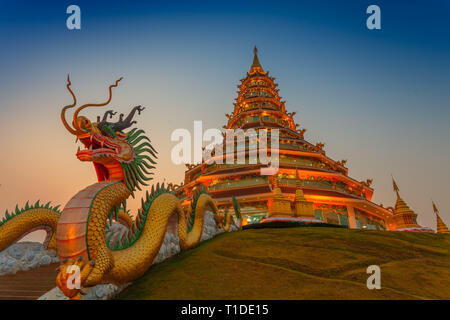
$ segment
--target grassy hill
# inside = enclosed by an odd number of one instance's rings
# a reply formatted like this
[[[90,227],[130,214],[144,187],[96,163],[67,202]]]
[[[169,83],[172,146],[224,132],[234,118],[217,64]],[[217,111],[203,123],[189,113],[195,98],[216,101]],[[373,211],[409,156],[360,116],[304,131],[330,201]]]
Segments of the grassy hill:
[[[311,227],[299,227],[295,228],[265,229],[254,229],[220,235],[215,238],[149,269],[147,273],[119,295],[117,299],[450,299],[450,236],[424,233],[390,232]],[[366,284],[367,277],[366,268],[373,264],[381,266],[381,290],[368,290]]]

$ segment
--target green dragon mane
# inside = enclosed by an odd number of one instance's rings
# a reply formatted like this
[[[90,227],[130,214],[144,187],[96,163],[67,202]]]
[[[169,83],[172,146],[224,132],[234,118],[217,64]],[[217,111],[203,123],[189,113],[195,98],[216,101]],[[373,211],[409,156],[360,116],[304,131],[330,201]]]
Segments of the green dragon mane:
[[[137,189],[142,190],[140,186],[141,185],[149,186],[146,182],[152,180],[150,176],[154,173],[147,171],[156,168],[152,165],[157,163],[152,159],[157,158],[156,154],[157,154],[156,150],[152,147],[150,139],[145,135],[143,130],[135,128],[128,133],[126,140],[132,147],[135,153],[134,160],[128,163],[120,162],[123,171],[124,181],[129,190],[133,192]]]

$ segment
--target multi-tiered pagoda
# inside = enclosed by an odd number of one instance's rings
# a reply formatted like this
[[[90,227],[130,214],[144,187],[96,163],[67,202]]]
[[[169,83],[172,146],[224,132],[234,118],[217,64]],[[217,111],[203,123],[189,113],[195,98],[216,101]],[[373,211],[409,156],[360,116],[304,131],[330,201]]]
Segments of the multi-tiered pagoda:
[[[255,49],[253,62],[248,73],[238,86],[238,93],[232,114],[226,114],[228,121],[224,128],[245,130],[252,129],[256,131],[279,129],[279,172],[272,176],[260,175],[260,168],[268,165],[249,162],[249,144],[246,144],[246,163],[225,163],[221,164],[204,162],[197,165],[188,165],[183,186],[177,192],[180,198],[184,198],[186,206],[193,192],[201,186],[206,187],[217,202],[220,210],[232,210],[232,196],[237,197],[246,223],[251,224],[276,218],[293,217],[356,228],[379,230],[418,227],[415,214],[401,203],[395,208],[385,208],[370,201],[374,190],[370,187],[372,180],[358,181],[348,176],[345,160],[336,161],[327,156],[322,143],[313,144],[305,140],[304,136],[306,129],[300,129],[293,119],[295,112],[287,112],[285,103],[280,96],[275,79],[265,72],[259,61],[256,48]],[[401,211],[401,215],[394,219],[396,209]],[[271,142],[269,133],[268,144],[269,155]],[[407,223],[402,223],[403,219],[408,219]]]

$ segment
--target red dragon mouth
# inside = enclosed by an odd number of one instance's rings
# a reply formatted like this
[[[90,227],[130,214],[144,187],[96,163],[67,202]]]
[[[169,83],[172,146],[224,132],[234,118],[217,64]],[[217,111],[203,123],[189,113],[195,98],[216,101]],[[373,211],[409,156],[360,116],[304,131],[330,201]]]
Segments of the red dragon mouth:
[[[76,156],[81,161],[88,161],[93,162],[96,170],[99,181],[107,180],[111,178],[112,174],[111,170],[118,171],[114,168],[119,164],[111,157],[118,155],[120,151],[120,146],[103,137],[102,135],[95,133],[87,133],[76,137],[82,142],[86,149],[82,150],[79,147]]]
[[[119,154],[120,146],[114,143],[98,134],[94,133],[94,134],[89,133],[84,135],[78,136],[78,138],[84,145],[87,148],[81,151],[79,147],[76,155],[80,161],[95,161],[95,158],[102,156],[115,155]]]

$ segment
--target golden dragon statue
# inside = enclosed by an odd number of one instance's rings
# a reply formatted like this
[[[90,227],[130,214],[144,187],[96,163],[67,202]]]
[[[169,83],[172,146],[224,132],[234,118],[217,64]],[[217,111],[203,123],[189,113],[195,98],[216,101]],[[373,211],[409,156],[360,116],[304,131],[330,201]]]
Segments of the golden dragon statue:
[[[106,102],[97,104],[85,104],[77,108],[73,116],[72,127],[66,120],[65,114],[67,110],[76,106],[77,101],[68,76],[66,87],[73,99],[73,103],[64,107],[61,112],[61,119],[66,129],[84,145],[85,149],[78,148],[76,155],[79,160],[93,162],[99,182],[85,188],[73,196],[62,211],[48,203],[44,205],[38,202],[33,205],[26,204],[24,209],[17,208],[11,215],[7,210],[4,220],[0,222],[0,251],[29,233],[39,229],[47,230],[47,237],[43,245],[50,249],[56,249],[61,262],[56,284],[69,299],[81,299],[85,288],[104,283],[122,284],[135,280],[144,274],[151,265],[162,245],[169,223],[175,225],[181,250],[189,249],[199,244],[201,238],[205,211],[211,210],[218,227],[228,231],[233,223],[240,230],[241,220],[239,205],[234,197],[233,203],[237,219],[234,222],[227,210],[221,213],[208,193],[200,187],[192,197],[190,210],[184,210],[178,198],[174,195],[173,188],[158,185],[152,187],[142,200],[142,205],[133,220],[126,208],[126,200],[150,180],[157,153],[143,130],[134,128],[127,132],[123,132],[137,122],[132,120],[136,112],[140,114],[144,107],[135,106],[126,118],[121,114],[118,121],[113,123],[108,121],[116,113],[111,110],[106,111],[102,119],[98,116],[96,123],[78,114],[86,108],[106,106],[112,99],[112,89],[117,86],[122,77],[109,87],[109,97]],[[128,230],[120,236],[108,230],[113,221],[119,222],[128,226]],[[80,287],[69,285],[69,281],[74,265],[80,269]]]

